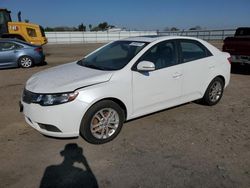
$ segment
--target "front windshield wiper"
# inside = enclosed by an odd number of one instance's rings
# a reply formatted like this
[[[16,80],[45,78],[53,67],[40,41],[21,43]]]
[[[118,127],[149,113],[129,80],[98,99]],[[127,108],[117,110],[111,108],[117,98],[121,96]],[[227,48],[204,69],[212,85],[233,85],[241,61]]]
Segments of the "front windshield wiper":
[[[96,69],[101,70],[105,70],[102,68],[91,64],[87,64],[87,62],[84,62],[84,59],[80,60],[76,63],[78,64],[85,67]]]
[[[77,63],[78,65],[86,67],[95,69],[100,70],[113,71],[118,69],[100,67],[92,64],[87,64],[90,62],[84,62],[84,59],[77,61]]]
[[[83,60],[85,59],[80,59],[82,60],[78,60],[77,63],[78,64],[82,66],[83,66]]]
[[[95,69],[100,70],[106,70],[102,68],[91,64],[81,64],[86,67]]]

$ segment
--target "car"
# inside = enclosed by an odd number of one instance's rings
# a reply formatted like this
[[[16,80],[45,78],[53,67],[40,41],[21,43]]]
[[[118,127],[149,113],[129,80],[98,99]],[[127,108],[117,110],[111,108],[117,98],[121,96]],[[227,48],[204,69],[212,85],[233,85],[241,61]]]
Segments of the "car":
[[[194,38],[176,36],[171,37],[163,36],[146,36],[142,37],[136,37],[115,41],[105,45],[85,57],[79,61],[54,67],[35,74],[27,81],[21,98],[20,107],[21,111],[23,111],[26,122],[41,133],[48,136],[55,137],[75,137],[80,135],[87,141],[94,144],[103,144],[115,138],[121,130],[124,122],[145,115],[175,106],[200,99],[207,105],[214,105],[219,102],[223,94],[224,88],[229,85],[230,77],[230,55],[219,50],[207,42]]]
[[[42,47],[41,46],[33,45],[17,39],[0,39],[0,68],[9,68],[16,67],[29,68],[33,66],[34,65],[42,64],[44,62],[45,58]]]
[[[234,36],[235,37],[229,37],[225,38],[223,46],[223,51],[226,52],[230,53],[231,57],[231,61],[233,64],[250,65],[250,27],[241,27],[237,29]]]

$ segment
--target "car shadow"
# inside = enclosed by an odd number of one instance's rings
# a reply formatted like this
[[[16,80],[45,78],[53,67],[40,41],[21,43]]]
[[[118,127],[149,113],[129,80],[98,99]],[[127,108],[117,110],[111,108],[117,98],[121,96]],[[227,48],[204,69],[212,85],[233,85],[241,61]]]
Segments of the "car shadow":
[[[75,143],[70,143],[65,146],[64,150],[60,152],[60,155],[65,158],[64,159],[62,163],[60,164],[48,166],[45,170],[40,184],[40,188],[66,188],[71,187],[78,188],[82,187],[87,188],[97,188],[98,184],[96,178],[91,169],[86,159],[83,154],[83,149],[80,147]],[[77,167],[81,165],[74,166],[75,163],[81,164],[84,168]]]
[[[1,67],[0,70],[9,70],[18,69],[20,67]]]
[[[249,75],[250,75],[250,65],[248,65],[234,64],[232,62],[231,69],[231,73],[234,74]]]
[[[43,62],[37,65],[38,66],[44,66],[48,65],[48,62],[46,61]]]

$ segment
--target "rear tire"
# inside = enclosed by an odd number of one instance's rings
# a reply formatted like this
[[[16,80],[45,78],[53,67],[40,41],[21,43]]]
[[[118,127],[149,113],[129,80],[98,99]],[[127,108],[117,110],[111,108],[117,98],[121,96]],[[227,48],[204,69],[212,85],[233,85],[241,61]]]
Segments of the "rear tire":
[[[213,79],[209,85],[205,93],[205,94],[202,99],[202,102],[207,105],[210,106],[217,104],[221,99],[223,95],[224,90],[224,86],[225,84],[223,80],[219,77],[217,77]]]
[[[23,56],[19,58],[18,63],[20,67],[24,68],[28,68],[32,67],[34,63],[32,58],[29,56]]]
[[[82,120],[81,126],[80,128],[80,132],[83,138],[90,143],[95,144],[103,144],[112,140],[118,135],[122,128],[123,123],[125,119],[124,111],[122,109],[118,104],[110,100],[104,100],[95,104],[87,111]]]

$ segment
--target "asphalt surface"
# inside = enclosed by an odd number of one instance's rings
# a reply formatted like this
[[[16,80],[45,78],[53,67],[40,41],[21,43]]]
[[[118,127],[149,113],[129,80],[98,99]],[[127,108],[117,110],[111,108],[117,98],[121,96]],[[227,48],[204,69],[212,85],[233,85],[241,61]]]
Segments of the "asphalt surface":
[[[116,139],[104,145],[90,145],[80,137],[73,139],[58,139],[46,137],[40,134],[25,123],[23,116],[19,111],[18,104],[22,90],[27,79],[33,74],[44,69],[79,59],[85,54],[97,48],[101,44],[86,44],[84,45],[49,45],[45,46],[47,57],[47,65],[25,69],[14,69],[0,70],[0,165],[0,187],[18,188],[23,187],[28,188],[45,187],[49,185],[53,187],[104,187],[111,188],[124,187],[128,188],[151,187],[181,187],[186,188],[200,187],[219,188],[223,187],[232,188],[237,187],[250,188],[250,75],[250,68],[245,66],[233,66],[231,81],[220,103],[212,107],[205,106],[195,103],[190,103],[156,113],[127,122]],[[221,47],[220,42],[214,45]]]

